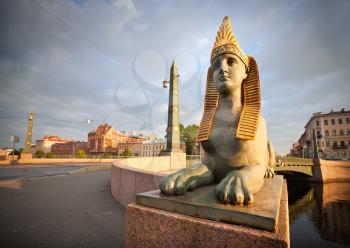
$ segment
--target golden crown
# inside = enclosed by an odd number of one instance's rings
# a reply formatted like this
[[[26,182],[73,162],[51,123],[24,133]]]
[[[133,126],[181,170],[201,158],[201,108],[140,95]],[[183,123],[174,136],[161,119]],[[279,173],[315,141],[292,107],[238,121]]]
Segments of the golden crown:
[[[244,64],[248,67],[248,59],[247,57],[241,49],[238,43],[233,34],[232,30],[231,23],[228,16],[225,16],[217,34],[213,49],[212,48],[211,58],[211,62],[213,62],[216,57],[226,53],[229,53],[234,54],[240,58]]]

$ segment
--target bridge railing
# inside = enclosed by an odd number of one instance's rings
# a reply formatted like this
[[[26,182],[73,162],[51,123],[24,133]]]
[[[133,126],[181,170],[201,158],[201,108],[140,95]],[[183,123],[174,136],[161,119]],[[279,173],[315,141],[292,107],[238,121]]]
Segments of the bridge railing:
[[[312,159],[304,158],[292,157],[288,157],[276,156],[276,164],[274,170],[278,172],[285,172],[296,173],[294,172],[305,174],[309,176],[313,176],[313,169],[314,164]]]
[[[276,166],[274,167],[292,166],[305,166],[309,167],[310,166],[314,166],[314,163],[312,159],[295,157],[290,157],[276,156]]]

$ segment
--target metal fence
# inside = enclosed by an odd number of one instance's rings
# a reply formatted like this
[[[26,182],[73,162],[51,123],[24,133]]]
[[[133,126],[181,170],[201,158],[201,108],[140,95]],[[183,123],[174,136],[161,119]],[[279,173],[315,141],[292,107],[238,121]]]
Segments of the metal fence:
[[[39,156],[33,155],[33,158],[40,159],[119,159],[130,158],[141,157],[139,156],[119,156],[106,154],[98,155],[80,155],[82,156],[76,155],[56,155],[51,154],[47,155]]]
[[[186,167],[190,167],[195,164],[199,162],[200,160],[200,155],[186,155]]]

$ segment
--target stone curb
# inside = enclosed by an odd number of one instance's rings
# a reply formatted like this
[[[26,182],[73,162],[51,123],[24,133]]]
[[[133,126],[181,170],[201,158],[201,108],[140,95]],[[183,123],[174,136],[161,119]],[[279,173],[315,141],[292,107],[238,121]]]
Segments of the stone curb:
[[[67,173],[69,175],[80,174],[93,172],[102,171],[107,171],[111,170],[111,164],[107,165],[102,165],[92,166],[84,168],[76,169],[78,170],[71,171]]]

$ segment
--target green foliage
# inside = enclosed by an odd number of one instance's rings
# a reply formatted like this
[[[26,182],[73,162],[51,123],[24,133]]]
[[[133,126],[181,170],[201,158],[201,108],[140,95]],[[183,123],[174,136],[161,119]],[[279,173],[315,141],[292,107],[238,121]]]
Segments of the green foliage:
[[[180,136],[182,139],[185,131],[185,128],[183,124],[180,123]]]
[[[105,158],[110,158],[111,156],[111,154],[107,153],[103,153],[101,157],[107,159]]]
[[[15,149],[15,150],[10,152],[9,155],[19,155],[20,153],[20,151]]]
[[[41,158],[45,157],[45,155],[44,151],[40,150],[35,152],[35,157],[37,158]]]
[[[77,158],[85,158],[86,156],[86,154],[84,150],[80,149],[75,153],[77,154],[75,154]]]
[[[199,129],[199,126],[194,124],[189,125],[186,127],[184,127],[181,123],[180,126],[180,131],[181,139],[185,142],[186,148],[186,153],[187,155],[191,155],[198,154],[198,145],[196,141],[196,137]]]
[[[197,125],[193,124],[186,127],[184,135],[185,136],[186,152],[188,155],[192,155],[196,153],[196,144],[197,146],[196,139],[199,127]]]
[[[46,154],[45,157],[48,158],[53,158],[54,157],[53,153],[50,152]]]
[[[133,156],[133,154],[131,150],[127,148],[125,148],[125,149],[121,154],[122,156],[127,157]]]

